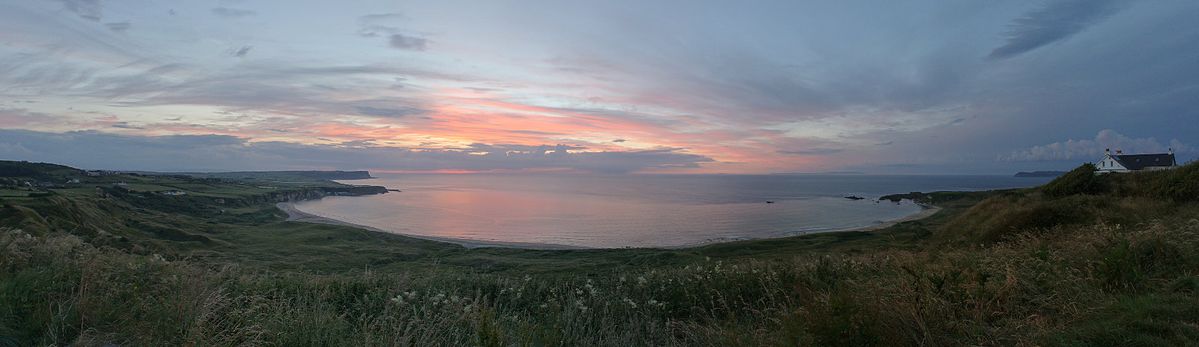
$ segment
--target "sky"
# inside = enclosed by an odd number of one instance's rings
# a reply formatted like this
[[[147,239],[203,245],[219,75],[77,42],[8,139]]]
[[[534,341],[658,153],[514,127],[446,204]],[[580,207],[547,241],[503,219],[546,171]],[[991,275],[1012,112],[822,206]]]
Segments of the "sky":
[[[1130,153],[1175,151],[1183,162],[1199,156],[1199,2],[1191,0],[923,1],[882,2],[876,1],[302,1],[0,0],[0,159],[54,162],[90,169],[192,171],[308,169],[363,169],[385,172],[725,173],[730,174],[853,172],[884,174],[1009,174],[1016,171],[1067,169],[1099,158],[1106,147]]]

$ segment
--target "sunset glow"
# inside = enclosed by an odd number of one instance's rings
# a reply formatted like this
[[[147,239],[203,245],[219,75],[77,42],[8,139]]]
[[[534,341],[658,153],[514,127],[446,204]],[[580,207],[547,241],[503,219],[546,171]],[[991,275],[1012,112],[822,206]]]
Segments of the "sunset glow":
[[[10,131],[0,153],[10,158],[47,158],[94,168],[108,165],[62,149],[32,149],[17,138],[53,138],[80,148],[97,148],[96,141],[164,144],[148,157],[173,158],[171,142],[183,142],[219,153],[240,149],[246,164],[260,169],[348,168],[403,172],[456,172],[761,173],[848,171],[881,173],[992,172],[1039,166],[1039,162],[1089,156],[1105,146],[1125,146],[1132,150],[1176,149],[1184,156],[1193,155],[1194,122],[1173,122],[1197,115],[1184,102],[1195,95],[1193,61],[1138,55],[1155,61],[1090,59],[1130,51],[1196,52],[1195,28],[1181,14],[1194,3],[1173,1],[1126,5],[1101,3],[1090,13],[1029,2],[942,6],[938,4],[837,6],[785,2],[749,7],[679,3],[627,4],[382,2],[295,5],[280,1],[219,1],[219,12],[212,4],[59,0],[55,1],[0,1],[0,128]],[[167,160],[138,162],[139,170],[219,170],[234,167]],[[1042,34],[1035,20],[1052,14],[1086,24]],[[1182,45],[1143,47],[1145,35]],[[1064,149],[1067,141],[1093,143],[1085,148]],[[1175,73],[1163,74],[1127,66],[1152,66]],[[1107,80],[1103,71],[1121,71],[1117,80]],[[867,27],[852,24],[866,19],[883,22]]]

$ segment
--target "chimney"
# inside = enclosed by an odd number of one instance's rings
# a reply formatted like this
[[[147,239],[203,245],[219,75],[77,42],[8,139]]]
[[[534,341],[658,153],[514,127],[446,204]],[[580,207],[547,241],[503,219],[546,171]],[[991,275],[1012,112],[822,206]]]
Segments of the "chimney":
[[[1172,149],[1173,148],[1168,148],[1168,154],[1173,155],[1174,153]]]
[[[1121,155],[1122,154],[1122,150],[1121,149],[1117,149],[1116,152],[1117,155]]]
[[[1105,155],[1109,155],[1111,154],[1110,152],[1110,148],[1106,148],[1105,151]]]

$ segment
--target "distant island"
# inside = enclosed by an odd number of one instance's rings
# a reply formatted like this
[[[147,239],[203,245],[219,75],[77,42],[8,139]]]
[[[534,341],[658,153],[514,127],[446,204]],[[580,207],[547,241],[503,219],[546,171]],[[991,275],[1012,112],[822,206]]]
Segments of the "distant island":
[[[1067,172],[1061,171],[1032,171],[1030,172],[1019,172],[1014,175],[1014,177],[1057,177],[1062,175]]]

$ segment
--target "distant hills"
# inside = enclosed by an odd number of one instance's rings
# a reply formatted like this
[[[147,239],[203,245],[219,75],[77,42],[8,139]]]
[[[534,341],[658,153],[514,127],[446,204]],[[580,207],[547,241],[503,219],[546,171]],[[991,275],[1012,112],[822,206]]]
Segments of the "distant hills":
[[[252,180],[298,180],[302,181],[317,180],[354,180],[375,178],[370,175],[368,171],[339,171],[250,171],[228,172],[195,173],[191,172],[175,173],[169,174],[184,175],[205,178]]]
[[[1014,175],[1014,177],[1057,177],[1062,175],[1067,172],[1061,171],[1032,171],[1030,172],[1019,172]]]

